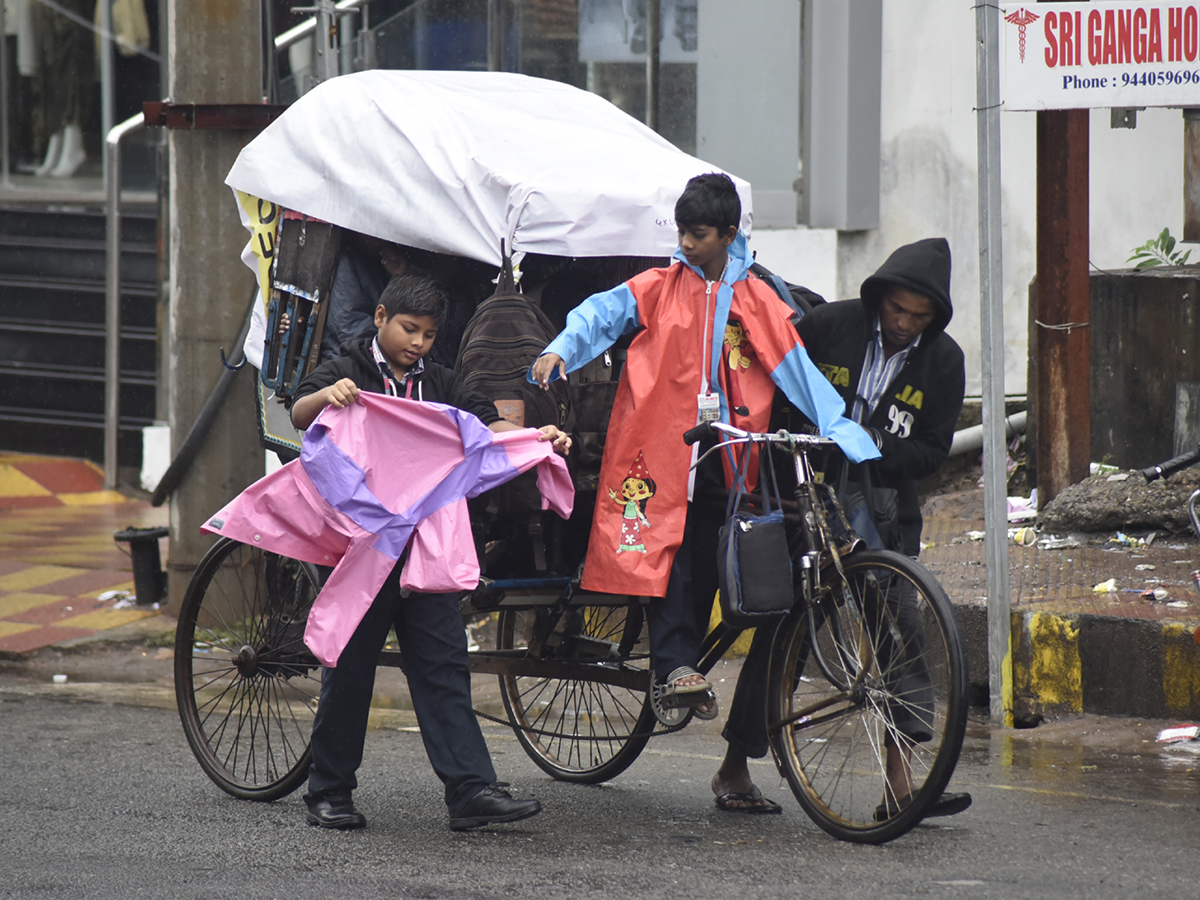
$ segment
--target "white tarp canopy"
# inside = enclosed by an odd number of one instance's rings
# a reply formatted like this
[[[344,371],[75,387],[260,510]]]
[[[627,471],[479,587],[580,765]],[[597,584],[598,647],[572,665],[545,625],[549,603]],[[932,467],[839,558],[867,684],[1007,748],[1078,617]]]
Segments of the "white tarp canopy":
[[[685,153],[601,97],[558,82],[507,73],[374,70],[333,78],[304,95],[242,151],[225,181],[232,188],[316,218],[394,242],[499,265],[501,238],[512,252],[582,257],[615,255],[670,256],[678,246],[673,205],[690,177],[720,169]],[[734,177],[743,205],[742,227],[748,236],[752,218],[750,184]]]

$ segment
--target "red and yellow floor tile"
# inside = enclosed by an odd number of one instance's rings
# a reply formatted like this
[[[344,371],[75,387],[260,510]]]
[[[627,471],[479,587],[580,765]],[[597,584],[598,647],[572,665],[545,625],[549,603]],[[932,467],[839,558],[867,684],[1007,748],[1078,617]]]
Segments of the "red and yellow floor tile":
[[[167,524],[167,510],[129,499],[118,492],[104,490],[102,470],[86,460],[0,453],[0,654],[22,654],[158,614],[154,607],[129,606],[121,601],[134,587],[127,545],[115,543],[113,533],[127,527],[145,527]]]

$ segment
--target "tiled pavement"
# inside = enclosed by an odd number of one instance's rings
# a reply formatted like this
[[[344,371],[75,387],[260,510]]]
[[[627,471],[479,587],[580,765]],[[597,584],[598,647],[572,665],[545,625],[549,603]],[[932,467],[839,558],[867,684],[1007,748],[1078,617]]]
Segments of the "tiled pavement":
[[[1087,712],[1111,715],[1195,718],[1200,715],[1200,647],[1194,637],[1200,624],[1200,601],[1191,582],[1191,571],[1200,568],[1200,547],[1193,536],[1161,533],[1146,546],[1118,544],[1115,534],[1078,535],[1079,546],[1057,549],[1009,545],[1009,571],[1012,631],[1012,684],[1015,715],[1029,723],[1056,712]],[[985,544],[970,539],[969,532],[982,529],[982,491],[937,497],[927,503],[922,561],[935,574],[955,605],[964,632],[972,683],[987,685],[989,632],[986,605]],[[1143,597],[1141,593],[1161,586],[1167,595],[1162,601]],[[1111,580],[1112,590],[1096,591],[1095,587]]]
[[[130,606],[119,597],[102,600],[98,597],[112,591],[133,592],[133,581],[127,545],[117,545],[112,533],[130,526],[143,527],[167,524],[168,510],[130,499],[114,491],[104,491],[102,471],[90,462],[74,459],[0,453],[0,654],[18,655],[74,638],[82,637],[157,614],[155,608]]]

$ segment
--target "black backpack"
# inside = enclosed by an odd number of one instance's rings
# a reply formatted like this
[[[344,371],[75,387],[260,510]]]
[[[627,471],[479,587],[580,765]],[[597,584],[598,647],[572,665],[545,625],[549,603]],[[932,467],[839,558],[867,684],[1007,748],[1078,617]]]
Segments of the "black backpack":
[[[480,303],[465,328],[454,368],[467,385],[494,402],[503,417],[525,427],[539,427],[552,424],[565,431],[570,431],[571,406],[568,384],[563,380],[552,381],[549,392],[528,382],[526,377],[531,365],[555,336],[554,326],[544,313],[517,291],[502,289]]]
[[[795,314],[793,318],[793,325],[816,306],[827,302],[822,296],[804,286],[796,285],[786,281],[755,261],[748,270],[770,285],[777,295],[792,308]]]
[[[554,327],[544,312],[516,289],[507,258],[495,293],[480,303],[465,327],[455,366],[465,384],[494,402],[503,418],[525,427],[556,426],[564,431],[573,431],[574,423],[568,382],[559,380],[552,382],[548,391],[527,381],[528,369],[556,335]],[[528,471],[470,504],[478,551],[483,550],[496,526],[504,525],[527,534],[536,570],[546,570],[546,544],[543,534],[541,496],[536,485],[536,471]],[[486,553],[480,552],[481,566],[487,567]]]

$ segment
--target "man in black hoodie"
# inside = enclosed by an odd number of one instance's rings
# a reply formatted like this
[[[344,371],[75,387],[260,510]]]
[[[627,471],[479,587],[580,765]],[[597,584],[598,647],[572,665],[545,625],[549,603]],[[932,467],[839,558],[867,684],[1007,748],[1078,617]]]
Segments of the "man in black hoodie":
[[[900,528],[899,545],[888,547],[915,558],[919,551],[922,520],[916,482],[937,472],[947,458],[965,391],[964,358],[958,345],[944,330],[953,315],[950,293],[951,255],[945,238],[930,238],[900,247],[861,285],[861,299],[819,305],[799,322],[798,331],[811,358],[847,402],[847,413],[871,432],[883,457],[871,464],[871,485],[896,489]]]
[[[898,248],[862,286],[860,299],[817,305],[796,326],[810,358],[845,399],[849,416],[869,430],[881,452],[881,459],[864,464],[871,472],[851,471],[853,481],[897,490],[899,532],[887,547],[915,558],[919,554],[922,520],[916,482],[936,472],[947,458],[965,392],[964,357],[957,343],[943,331],[953,315],[950,293],[951,253],[945,238],[929,238]],[[728,750],[711,786],[716,794],[750,790],[747,757],[762,757],[767,749],[765,721],[758,737],[758,724],[749,721],[725,728]],[[766,662],[769,655],[769,629],[760,629],[742,671],[761,669],[763,677],[738,679],[765,691]],[[908,759],[898,747],[887,746],[888,781],[895,786],[908,783]],[[972,801],[968,793],[945,793],[926,816],[951,816],[966,809]],[[929,688],[928,670],[908,676],[915,679],[904,688],[912,697]],[[880,821],[898,811],[894,800],[888,800],[875,814]],[[761,800],[736,807],[747,812],[768,811]],[[929,739],[917,716],[913,724],[914,739]],[[840,478],[840,471],[826,472],[826,481]],[[761,709],[766,702],[749,702],[748,708]]]

